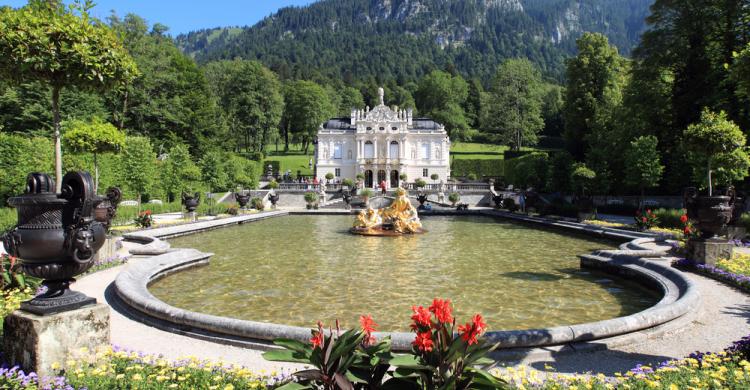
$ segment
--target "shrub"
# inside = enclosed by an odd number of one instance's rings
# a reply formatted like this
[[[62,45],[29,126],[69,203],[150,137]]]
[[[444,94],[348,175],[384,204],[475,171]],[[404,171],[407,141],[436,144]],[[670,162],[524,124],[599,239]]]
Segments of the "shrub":
[[[369,188],[364,188],[358,192],[359,196],[363,198],[368,198],[373,196],[373,191]]]
[[[0,235],[1,235],[13,228],[17,222],[17,212],[15,208],[0,207]]]
[[[342,180],[341,184],[344,186],[346,186],[352,188],[354,187],[354,182],[352,179],[346,178]]]
[[[2,290],[12,290],[10,289],[24,290],[28,287],[35,287],[39,285],[39,281],[34,278],[27,278],[23,273],[20,267],[21,264],[16,257],[5,254],[1,254],[0,257],[0,281]]]
[[[477,176],[476,174],[472,172],[467,175],[467,179],[471,181],[477,180]]]
[[[418,188],[422,188],[426,186],[428,184],[423,179],[419,178],[415,180],[415,186]]]
[[[318,201],[318,194],[314,192],[306,192],[304,195],[304,199],[308,204],[312,204]]]
[[[277,189],[279,185],[277,181],[275,180],[271,180],[268,185],[269,188],[272,189]]]
[[[653,215],[654,214],[658,221],[657,226],[665,228],[680,229],[684,229],[684,224],[681,220],[682,216],[687,212],[681,209],[670,209],[660,208],[653,211]]]
[[[333,173],[329,172],[325,175],[325,178],[328,180],[333,180],[335,176],[334,175]]]
[[[468,177],[468,175],[472,173],[478,177],[501,177],[505,175],[504,168],[504,161],[501,159],[454,159],[451,165],[453,176],[459,176]]]
[[[460,199],[460,194],[456,192],[453,192],[449,194],[448,199],[451,203],[455,205]]]
[[[357,180],[363,180],[365,176],[361,173],[357,173],[355,177],[356,177]],[[406,174],[401,174],[404,175]],[[406,179],[401,179],[404,180]]]
[[[518,206],[515,201],[514,199],[507,197],[503,199],[502,203],[504,208],[511,212],[514,212],[518,210]]]
[[[231,215],[238,215],[239,213],[239,206],[236,204],[229,204],[225,210],[225,213]]]
[[[406,181],[408,179],[408,175],[406,173],[402,173],[399,175],[399,179],[402,181]]]
[[[549,166],[547,153],[532,153],[510,160],[506,161],[506,181],[511,184],[520,188],[533,187],[540,190],[545,188],[549,172],[548,166]]]
[[[263,161],[265,157],[263,153],[264,152],[257,151],[255,152],[251,152],[246,154],[246,159],[247,157],[250,161],[251,160],[259,162]],[[275,170],[276,173],[279,170]]]
[[[649,209],[644,213],[638,210],[634,218],[636,227],[640,230],[647,230],[657,225],[658,225],[659,221],[655,214]]]
[[[141,212],[140,212],[136,218],[134,218],[134,223],[136,227],[141,228],[150,228],[153,223],[152,210],[146,210]]]
[[[430,179],[434,181],[437,181],[439,179],[439,175],[435,173],[433,173],[432,175],[431,173]]]
[[[262,199],[258,197],[253,197],[252,199],[251,197],[250,203],[254,209],[261,211],[264,210],[264,203]]]

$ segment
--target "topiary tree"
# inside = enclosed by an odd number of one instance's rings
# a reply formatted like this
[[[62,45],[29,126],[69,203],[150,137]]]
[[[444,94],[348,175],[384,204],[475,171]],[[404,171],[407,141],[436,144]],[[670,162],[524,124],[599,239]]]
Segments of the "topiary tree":
[[[746,138],[741,129],[734,123],[728,119],[725,112],[716,113],[704,108],[701,114],[700,122],[689,125],[683,135],[684,143],[689,154],[688,159],[693,166],[694,176],[698,182],[703,182],[707,187],[709,196],[713,195],[713,182],[715,178],[719,183],[728,184],[735,180],[740,180],[748,176],[748,170],[750,166],[750,160],[746,147]]]
[[[354,186],[354,182],[352,179],[346,178],[342,180],[342,185],[351,188]]]
[[[70,121],[65,124],[66,130],[64,136],[66,144],[74,151],[80,153],[92,153],[94,158],[95,181],[94,185],[95,193],[98,189],[99,179],[99,173],[97,156],[102,153],[119,151],[125,145],[125,134],[113,125],[100,119],[95,117],[88,122],[77,120]]]
[[[333,173],[329,172],[325,175],[325,177],[328,183],[329,182],[331,181],[329,180],[333,180],[335,176],[334,175]]]
[[[419,178],[415,180],[415,186],[418,188],[422,188],[426,186],[426,181],[420,178]]]
[[[430,178],[432,179],[430,180],[437,181],[439,179],[439,175],[435,173],[433,173],[434,174],[431,174]]]
[[[589,187],[592,181],[596,177],[596,173],[592,170],[587,167],[583,162],[574,164],[570,179],[571,179],[571,183],[574,188],[579,188],[582,196],[586,197],[586,191]]]
[[[452,204],[454,207],[456,204],[460,199],[460,194],[456,192],[453,192],[449,194],[448,199]]]
[[[402,173],[399,175],[399,179],[402,181],[406,181],[408,179],[408,175],[406,173]]]
[[[361,173],[357,173],[355,177],[356,177],[356,179],[360,181],[364,179],[365,175]]]
[[[646,188],[652,188],[658,186],[663,173],[664,167],[661,163],[659,151],[657,149],[658,139],[654,136],[643,136],[635,138],[630,144],[630,147],[626,150],[624,158],[625,162],[625,183],[634,187],[637,187],[640,191],[640,207],[642,208]]]
[[[120,157],[122,162],[123,170],[123,178],[125,187],[136,193],[136,199],[140,208],[141,194],[146,193],[152,186],[155,174],[155,154],[148,138],[144,137],[126,137],[125,144],[122,153]]]
[[[136,65],[113,31],[103,23],[90,16],[88,10],[94,5],[90,1],[74,3],[68,7],[60,0],[30,0],[26,6],[18,9],[7,7],[0,8],[0,75],[5,79],[20,82],[39,81],[48,84],[52,90],[52,106],[55,147],[55,168],[56,190],[60,192],[62,181],[62,158],[60,128],[60,93],[63,88],[72,87],[79,89],[104,91],[125,85],[137,75]]]

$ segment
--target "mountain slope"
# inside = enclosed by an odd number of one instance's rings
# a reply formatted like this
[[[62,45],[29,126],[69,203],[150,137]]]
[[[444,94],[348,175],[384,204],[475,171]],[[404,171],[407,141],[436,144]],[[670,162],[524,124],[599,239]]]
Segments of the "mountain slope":
[[[201,62],[239,57],[260,60],[285,77],[325,77],[364,80],[372,77],[379,81],[395,78],[402,82],[414,80],[432,69],[453,66],[465,76],[487,78],[504,58],[527,57],[537,64],[548,77],[561,79],[565,58],[575,53],[575,39],[584,31],[603,32],[626,55],[637,42],[652,0],[322,0],[309,6],[284,8],[255,25],[241,30],[213,29],[194,32],[176,37],[177,45]]]

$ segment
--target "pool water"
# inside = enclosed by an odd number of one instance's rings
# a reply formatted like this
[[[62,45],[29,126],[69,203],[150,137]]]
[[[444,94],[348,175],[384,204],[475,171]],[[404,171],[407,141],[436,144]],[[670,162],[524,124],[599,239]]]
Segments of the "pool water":
[[[613,243],[481,216],[433,217],[422,218],[426,234],[400,237],[368,237],[352,235],[348,231],[354,216],[286,216],[169,240],[173,247],[188,247],[215,254],[208,266],[183,271],[155,282],[148,288],[156,297],[174,306],[204,313],[241,319],[311,327],[319,320],[328,324],[338,319],[346,326],[355,326],[360,314],[371,314],[382,331],[408,331],[412,305],[429,305],[434,297],[452,299],[458,322],[466,322],[473,313],[482,313],[491,330],[536,328],[596,321],[635,313],[655,304],[661,296],[641,286],[606,274],[580,269],[577,255],[614,247]]]

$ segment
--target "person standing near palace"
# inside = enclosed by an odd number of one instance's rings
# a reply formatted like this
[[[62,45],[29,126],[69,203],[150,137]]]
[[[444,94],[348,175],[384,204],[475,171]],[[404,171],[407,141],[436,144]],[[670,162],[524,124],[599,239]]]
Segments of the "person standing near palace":
[[[383,180],[380,182],[380,186],[382,195],[386,195],[386,184],[385,180]]]

